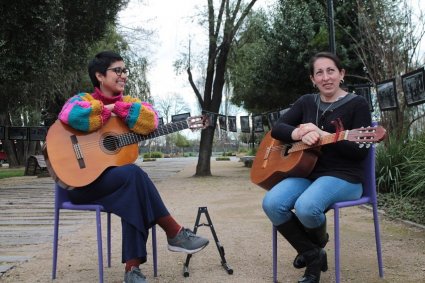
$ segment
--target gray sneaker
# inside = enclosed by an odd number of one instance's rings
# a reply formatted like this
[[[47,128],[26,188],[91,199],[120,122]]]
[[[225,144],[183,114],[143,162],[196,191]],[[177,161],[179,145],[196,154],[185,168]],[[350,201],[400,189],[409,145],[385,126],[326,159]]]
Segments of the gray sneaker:
[[[131,271],[125,273],[124,283],[146,283],[148,282],[146,278],[142,273],[140,269],[136,267],[132,267]]]
[[[168,238],[168,250],[176,252],[184,252],[190,254],[196,253],[204,248],[208,245],[209,241],[208,239],[195,235],[190,229],[182,228],[178,234],[173,238]]]

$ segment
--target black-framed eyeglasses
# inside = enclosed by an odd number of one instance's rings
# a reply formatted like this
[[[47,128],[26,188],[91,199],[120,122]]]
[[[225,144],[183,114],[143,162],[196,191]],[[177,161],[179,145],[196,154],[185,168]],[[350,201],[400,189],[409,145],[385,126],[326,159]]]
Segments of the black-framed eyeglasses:
[[[123,73],[128,76],[130,74],[130,70],[127,68],[115,67],[113,68],[107,68],[107,70],[110,70],[116,73],[118,75],[116,76],[121,76]]]

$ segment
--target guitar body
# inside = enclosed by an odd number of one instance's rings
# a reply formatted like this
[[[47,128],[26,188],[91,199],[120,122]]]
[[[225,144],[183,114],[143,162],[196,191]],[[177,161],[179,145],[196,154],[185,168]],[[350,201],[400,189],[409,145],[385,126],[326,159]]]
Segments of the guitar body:
[[[46,137],[46,143],[44,151],[47,166],[52,177],[63,186],[67,188],[81,187],[89,184],[95,180],[107,168],[113,166],[119,166],[132,163],[138,158],[138,147],[137,143],[119,147],[114,146],[115,141],[114,136],[121,134],[130,132],[127,126],[117,117],[111,117],[105,125],[97,131],[88,133],[78,131],[57,120],[50,128]],[[78,158],[74,149],[75,145],[79,147],[81,154],[80,158]]]
[[[287,152],[290,147],[271,137],[271,132],[269,131],[263,139],[258,148],[257,153],[253,162],[250,174],[252,182],[267,190],[269,190],[276,184],[287,177],[307,177],[313,169],[317,161],[319,148],[314,148],[306,150],[289,153]]]

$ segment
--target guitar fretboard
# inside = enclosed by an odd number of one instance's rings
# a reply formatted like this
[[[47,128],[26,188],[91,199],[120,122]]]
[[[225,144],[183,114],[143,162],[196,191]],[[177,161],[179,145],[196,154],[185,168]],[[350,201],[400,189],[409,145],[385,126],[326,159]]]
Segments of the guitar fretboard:
[[[310,148],[314,148],[319,146],[331,143],[338,141],[345,140],[347,135],[349,131],[347,130],[339,133],[338,132],[338,136],[335,141],[335,138],[337,134],[335,133],[327,135],[321,137],[319,143],[314,145],[310,146],[302,142],[297,142],[292,144],[291,148],[287,152],[290,153],[305,150]]]
[[[137,143],[157,137],[165,135],[189,128],[188,122],[185,120],[180,121],[159,126],[156,130],[146,135],[137,134],[133,132],[130,132],[115,136],[118,141],[118,147],[122,147],[128,145]]]

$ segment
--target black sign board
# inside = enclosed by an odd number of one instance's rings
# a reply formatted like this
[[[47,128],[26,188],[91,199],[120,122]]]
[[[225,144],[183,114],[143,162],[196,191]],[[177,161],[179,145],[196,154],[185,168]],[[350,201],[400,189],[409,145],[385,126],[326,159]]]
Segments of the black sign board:
[[[189,112],[187,113],[177,114],[172,116],[172,118],[171,116],[172,122],[176,122],[183,121],[190,117],[190,113]]]
[[[28,140],[28,128],[26,127],[8,127],[8,139],[11,140]]]
[[[47,127],[30,127],[29,130],[29,137],[30,141],[45,141],[45,140],[47,133]]]

